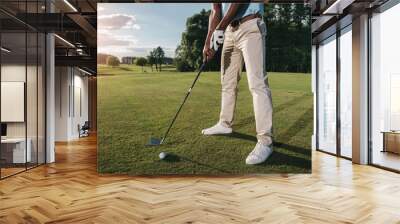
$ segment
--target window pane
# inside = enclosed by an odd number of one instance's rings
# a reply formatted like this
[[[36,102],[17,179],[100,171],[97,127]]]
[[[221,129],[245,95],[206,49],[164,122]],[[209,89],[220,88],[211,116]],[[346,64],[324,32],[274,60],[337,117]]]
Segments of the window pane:
[[[28,42],[27,40],[28,46],[27,78],[27,83],[26,81],[27,89],[27,109],[27,140],[30,145],[30,158],[28,161],[28,168],[32,167],[37,165],[37,134],[38,130],[37,119],[38,114],[37,111],[37,95],[38,91],[37,86],[38,73],[37,62],[38,59],[37,54],[37,40],[38,40],[36,32],[28,32],[27,34]]]
[[[352,36],[351,27],[345,29],[340,38],[340,97],[340,110],[341,132],[341,155],[347,157],[352,158]]]
[[[41,164],[45,163],[45,79],[45,61],[46,57],[45,46],[45,35],[39,32],[38,58],[39,62],[38,63],[38,163]]]
[[[318,51],[318,102],[318,148],[327,152],[336,153],[336,36],[333,36],[319,46]]]
[[[372,123],[372,163],[394,169],[400,170],[400,112],[399,108],[400,96],[400,64],[398,60],[398,55],[400,51],[400,27],[397,25],[400,20],[400,5],[397,5],[392,8],[380,14],[374,15],[372,19],[372,76],[371,80],[372,90],[371,104],[372,111],[371,115]]]
[[[30,143],[26,144],[25,96],[26,86],[26,32],[9,32],[1,34],[2,55],[1,60],[1,120],[2,126],[1,154],[2,178],[25,170],[26,161],[30,159]]]
[[[1,69],[1,103],[2,140],[0,147],[0,164],[1,178],[11,175],[37,165],[45,161],[45,146],[44,142],[45,132],[45,77],[44,73],[45,55],[45,34],[39,33],[33,28],[12,17],[7,14],[0,12],[3,23],[0,23],[1,55],[0,65]],[[43,13],[45,9],[45,0],[39,1],[0,1],[0,7],[4,8],[16,15],[26,19],[24,12],[27,16],[37,13]],[[33,15],[32,19],[39,18]]]

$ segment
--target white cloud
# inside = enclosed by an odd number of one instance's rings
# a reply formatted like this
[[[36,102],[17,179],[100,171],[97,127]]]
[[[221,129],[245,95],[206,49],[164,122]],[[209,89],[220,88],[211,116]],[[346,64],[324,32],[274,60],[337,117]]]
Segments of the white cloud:
[[[103,47],[114,48],[112,47],[118,48],[122,48],[120,47],[127,49],[130,47],[132,47],[137,44],[137,40],[131,35],[112,35],[103,31],[99,33],[98,34],[98,47]]]
[[[113,14],[109,15],[103,15],[98,17],[98,25],[99,29],[113,30],[122,29],[134,29],[139,30],[141,29],[140,25],[136,23],[136,20],[135,16],[131,15],[121,14]]]
[[[131,25],[133,29],[140,30],[141,28],[141,26],[137,24],[133,24]]]

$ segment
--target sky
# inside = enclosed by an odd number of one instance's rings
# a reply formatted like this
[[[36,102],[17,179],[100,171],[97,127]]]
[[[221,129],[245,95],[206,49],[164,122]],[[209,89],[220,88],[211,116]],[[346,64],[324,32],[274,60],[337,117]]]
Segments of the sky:
[[[174,57],[174,53],[176,48],[180,42],[182,33],[185,29],[186,19],[194,14],[199,12],[203,9],[207,10],[211,8],[211,3],[189,3],[185,4],[159,3],[98,3],[98,53],[105,53],[114,55],[118,57],[129,56],[147,56],[153,48],[160,46],[164,49],[167,57]]]

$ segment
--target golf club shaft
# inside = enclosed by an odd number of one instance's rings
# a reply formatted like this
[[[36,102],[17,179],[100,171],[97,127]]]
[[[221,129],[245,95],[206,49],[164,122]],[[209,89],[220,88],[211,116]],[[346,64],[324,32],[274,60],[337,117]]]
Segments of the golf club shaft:
[[[200,66],[199,71],[194,80],[191,86],[188,90],[188,91],[175,115],[170,124],[167,130],[164,135],[164,136],[161,140],[160,144],[162,144],[165,140],[169,132],[178,116],[182,108],[189,96],[198,79],[204,68],[206,63],[205,62]]]

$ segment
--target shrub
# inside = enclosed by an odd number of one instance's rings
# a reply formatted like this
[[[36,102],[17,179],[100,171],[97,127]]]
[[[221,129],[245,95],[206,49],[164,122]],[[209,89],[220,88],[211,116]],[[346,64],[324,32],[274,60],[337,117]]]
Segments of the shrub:
[[[118,58],[114,56],[109,56],[107,59],[107,65],[112,66],[112,67],[119,66],[120,64],[120,62]]]
[[[175,58],[175,63],[177,71],[182,72],[193,71],[193,69],[189,64],[187,61],[177,58],[176,60]]]
[[[136,59],[136,64],[137,66],[141,66],[142,67],[142,71],[143,73],[143,68],[147,63],[147,62],[146,58],[141,57]]]

